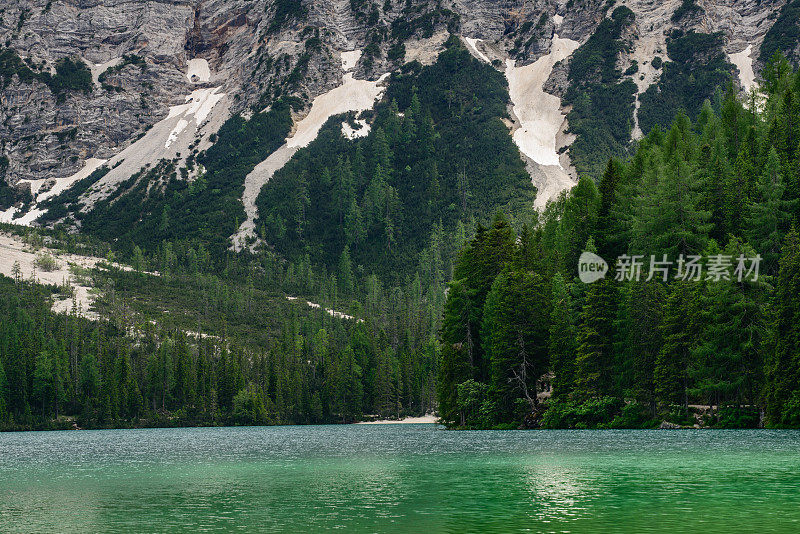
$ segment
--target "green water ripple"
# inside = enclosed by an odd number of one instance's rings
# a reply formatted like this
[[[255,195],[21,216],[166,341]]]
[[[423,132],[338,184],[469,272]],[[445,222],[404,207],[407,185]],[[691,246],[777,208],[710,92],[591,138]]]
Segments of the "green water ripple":
[[[434,425],[376,425],[366,426],[269,427],[123,430],[0,434],[0,532],[228,532],[316,532],[320,531],[437,533],[476,532],[800,532],[800,431],[557,431],[447,432]]]

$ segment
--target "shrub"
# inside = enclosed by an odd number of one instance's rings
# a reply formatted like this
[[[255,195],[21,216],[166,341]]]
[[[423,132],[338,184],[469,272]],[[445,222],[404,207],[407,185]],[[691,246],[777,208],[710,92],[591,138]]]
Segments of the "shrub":
[[[232,419],[235,424],[244,425],[263,425],[270,424],[271,422],[264,403],[264,397],[259,387],[252,383],[250,383],[237,393],[233,399],[233,404]]]
[[[35,72],[28,67],[14,50],[6,48],[0,48],[0,87],[6,87],[13,76],[17,75],[21,82],[28,83],[36,80],[47,85],[53,94],[57,95],[59,100],[63,100],[65,91],[78,91],[91,92],[93,87],[91,73],[89,69],[81,59],[63,58],[56,63],[56,75],[51,76],[49,72]]]
[[[281,29],[289,20],[293,19],[302,21],[306,19],[308,12],[306,7],[302,5],[302,0],[276,0],[275,5],[275,13],[271,24],[268,29],[268,33],[274,33]]]
[[[52,255],[48,253],[39,253],[34,261],[34,264],[36,268],[42,271],[48,272],[52,272],[58,270],[60,266],[56,259]]]
[[[657,421],[653,419],[648,409],[644,406],[635,401],[626,404],[622,409],[621,413],[613,418],[608,425],[608,428],[622,429],[641,428],[651,428],[657,426]]]
[[[730,406],[723,406],[718,409],[715,427],[733,429],[757,428],[760,417],[759,410],[754,407]]]
[[[615,397],[602,397],[596,399],[592,399],[582,402],[571,400],[564,401],[560,400],[551,401],[550,405],[543,415],[542,427],[550,429],[583,429],[606,428],[615,417],[622,412],[623,401]]]
[[[57,94],[67,90],[82,91],[88,93],[92,91],[92,79],[90,70],[82,60],[69,58],[60,59],[56,65],[56,75],[52,77],[50,88]]]
[[[671,22],[676,23],[683,19],[684,17],[692,15],[703,10],[700,6],[696,4],[695,0],[683,0],[682,4],[678,7],[671,17]]]

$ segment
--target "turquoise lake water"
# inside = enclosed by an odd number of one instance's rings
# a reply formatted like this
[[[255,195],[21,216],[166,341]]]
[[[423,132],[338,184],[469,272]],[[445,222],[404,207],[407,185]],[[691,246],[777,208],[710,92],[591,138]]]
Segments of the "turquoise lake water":
[[[800,431],[504,431],[454,432],[423,424],[83,431],[0,434],[0,532],[139,532],[212,531],[311,532],[323,531],[436,533],[441,532],[800,532]]]

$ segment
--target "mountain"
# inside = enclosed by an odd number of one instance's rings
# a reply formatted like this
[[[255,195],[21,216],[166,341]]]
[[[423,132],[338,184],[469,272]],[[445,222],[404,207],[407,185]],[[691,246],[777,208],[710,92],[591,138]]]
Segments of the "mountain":
[[[280,1],[115,2],[25,1],[6,2],[1,8],[3,173],[8,186],[22,184],[13,196],[24,201],[29,186],[39,199],[57,178],[57,190],[86,176],[105,162],[113,170],[82,196],[86,207],[146,166],[177,158],[176,169],[188,168],[189,179],[196,175],[190,155],[210,148],[212,138],[230,116],[259,114],[282,96],[298,97],[304,105],[292,117],[298,125],[315,99],[343,85],[343,75],[352,74],[352,88],[342,90],[338,109],[319,109],[311,129],[330,114],[349,108],[371,108],[370,96],[345,104],[356,92],[408,62],[433,63],[450,34],[461,36],[474,55],[507,75],[512,99],[509,119],[524,160],[540,192],[539,206],[573,183],[579,172],[597,173],[607,155],[623,153],[630,141],[655,124],[666,125],[678,106],[694,112],[724,75],[733,72],[743,89],[750,86],[774,48],[791,55],[798,24],[791,5],[779,0],[756,2],[629,1],[622,3],[592,1],[456,2]],[[689,75],[711,77],[693,85],[684,82]],[[8,219],[31,213],[21,205]],[[8,210],[12,194],[6,192],[3,209]],[[250,194],[248,220],[254,219]]]

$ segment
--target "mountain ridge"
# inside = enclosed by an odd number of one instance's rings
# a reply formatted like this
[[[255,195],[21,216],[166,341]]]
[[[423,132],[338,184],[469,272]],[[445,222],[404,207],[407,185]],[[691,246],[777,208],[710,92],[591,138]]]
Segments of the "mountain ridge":
[[[147,68],[128,65],[107,74],[106,91],[95,82],[90,94],[70,93],[60,106],[39,82],[28,84],[7,80],[3,91],[4,153],[9,159],[6,181],[70,176],[80,169],[82,161],[90,157],[108,159],[165,115],[195,88],[204,86],[185,79],[189,59],[206,59],[214,75],[209,82],[231,96],[231,113],[248,113],[270,89],[294,92],[308,101],[339,84],[342,74],[337,55],[343,50],[368,49],[353,72],[357,78],[373,79],[403,63],[395,47],[449,29],[466,36],[498,42],[500,50],[524,66],[549,52],[554,28],[553,15],[560,13],[559,36],[584,43],[607,14],[602,2],[582,2],[582,8],[567,9],[568,2],[501,3],[458,0],[449,9],[432,2],[410,3],[411,8],[395,5],[365,14],[367,2],[298,3],[286,0],[275,2],[175,2],[111,3],[22,1],[4,5],[0,40],[28,63],[50,69],[62,57],[82,58],[97,79],[98,70],[126,54],[141,54]],[[742,51],[746,42],[757,50],[772,16],[784,2],[762,2],[758,7],[740,1],[729,7],[706,1],[699,20],[679,21],[680,28],[695,27],[707,32],[724,31],[729,54]],[[649,24],[661,23],[678,1],[659,3],[661,9],[654,13],[647,1],[624,2],[636,12],[639,30]],[[307,52],[308,28],[320,29],[319,48]],[[58,142],[57,134],[73,127],[79,129],[67,147]],[[277,68],[272,73],[264,64],[289,61],[289,69]],[[305,17],[297,17],[288,6],[299,4],[305,9]],[[20,109],[24,104],[39,101],[39,110]],[[36,131],[41,139],[27,139]],[[300,78],[300,86],[290,87]]]

